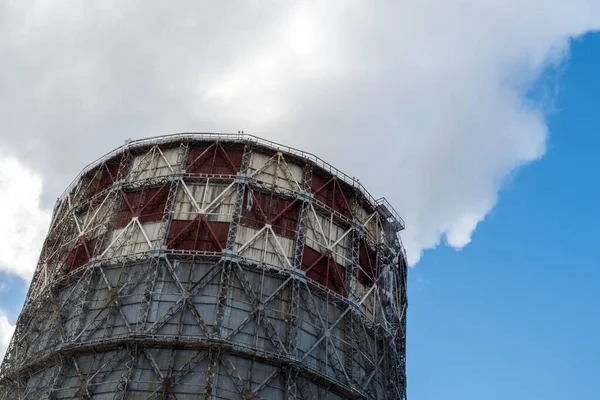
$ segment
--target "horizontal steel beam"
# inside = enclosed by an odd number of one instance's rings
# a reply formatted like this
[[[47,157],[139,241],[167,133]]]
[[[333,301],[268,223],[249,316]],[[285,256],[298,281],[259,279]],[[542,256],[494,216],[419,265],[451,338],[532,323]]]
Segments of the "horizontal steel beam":
[[[350,388],[343,383],[323,374],[317,370],[311,368],[297,360],[275,353],[263,351],[218,339],[199,339],[195,337],[150,337],[142,335],[133,335],[129,337],[114,339],[106,339],[79,344],[72,344],[64,346],[30,363],[13,370],[0,377],[0,387],[25,376],[31,371],[42,369],[45,365],[55,365],[55,359],[120,350],[137,345],[138,350],[149,349],[201,350],[219,349],[220,353],[258,361],[280,368],[294,368],[299,371],[299,375],[313,382],[325,384],[328,389],[343,396],[348,399],[364,399],[368,397],[365,393]]]

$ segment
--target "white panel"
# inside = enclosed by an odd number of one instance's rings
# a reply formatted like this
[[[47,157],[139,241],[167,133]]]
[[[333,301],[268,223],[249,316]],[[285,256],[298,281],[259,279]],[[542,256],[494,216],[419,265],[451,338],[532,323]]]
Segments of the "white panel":
[[[163,153],[164,157],[170,166],[175,166],[177,162],[178,156],[180,149],[178,148],[171,148],[169,149],[161,149],[162,153]]]
[[[164,158],[161,155],[157,148],[146,153],[135,157],[133,160],[131,171],[135,173],[135,177],[131,175],[129,179],[141,180],[156,177],[166,176],[172,173],[172,168],[176,165],[179,149],[177,148],[162,150]],[[143,171],[139,173],[141,167],[143,167]]]
[[[117,256],[142,252],[150,250],[150,248],[139,226],[132,224],[131,226],[113,231],[111,243],[126,229],[129,231],[124,232],[119,241],[120,242],[125,238],[129,237],[128,241],[120,248],[113,247],[108,251],[108,256]],[[154,246],[154,243],[158,238],[161,222],[156,222],[152,223],[141,224],[148,238]]]
[[[142,224],[142,226],[146,234],[151,242],[154,243],[158,238],[161,222],[154,222],[152,223],[148,223]]]
[[[210,205],[221,195],[223,195],[207,211],[207,217],[208,221],[226,222],[232,221],[233,216],[235,209],[235,205],[236,187],[228,185],[217,185],[211,184],[206,189],[204,196],[204,200],[202,204],[202,208],[206,208]]]
[[[303,169],[297,165],[286,161],[286,165],[282,162],[279,167],[276,159],[263,171],[255,175],[253,174],[267,164],[272,156],[270,156],[255,152],[252,155],[249,168],[249,173],[254,176],[257,180],[273,184],[273,183],[277,186],[297,191],[300,189],[296,183],[302,185]],[[294,180],[288,180],[288,176],[293,177]]]
[[[285,268],[289,268],[289,266],[284,260],[283,264],[278,254],[285,256],[291,264],[292,256],[293,258],[294,241],[290,239],[276,235],[274,236],[269,230],[268,235],[271,239],[267,241],[267,231],[265,230],[252,244],[242,251],[241,255],[246,258]],[[238,234],[237,247],[240,248],[251,240],[260,230],[244,226],[240,226]],[[275,243],[275,239],[278,241],[281,248]]]
[[[179,220],[190,220],[194,218],[196,214],[196,210],[189,196],[185,191],[183,185],[180,185],[173,208],[174,215],[174,219]],[[199,187],[194,185],[187,185],[188,188],[192,196],[196,197],[195,191],[199,190]]]
[[[387,239],[385,234],[381,227],[381,226],[378,222],[378,215],[374,215],[369,221],[366,225],[366,229],[368,233],[376,242],[381,243],[387,244]]]
[[[317,214],[311,213],[311,224],[307,225],[306,236],[306,245],[320,252],[326,251],[328,245],[334,243],[343,237],[338,244],[332,250],[334,254],[334,259],[338,264],[346,266],[350,263],[348,259],[350,239],[350,234],[343,236],[348,231],[322,216]],[[324,232],[326,240],[322,237]],[[320,229],[318,224],[320,224]]]
[[[373,291],[363,302],[360,307],[361,311],[370,318],[373,319],[374,315],[375,297]],[[358,301],[362,300],[365,295],[369,291],[370,287],[367,287],[357,281],[356,290],[356,296]]]
[[[368,214],[365,209],[361,206],[360,206],[353,210],[353,217],[360,222],[364,224],[365,222],[368,218]]]
[[[189,191],[200,208],[203,209],[211,204],[220,195],[226,190],[229,190],[211,208],[210,212],[206,215],[209,221],[226,222],[231,222],[235,207],[235,188],[231,188],[227,189],[230,185],[222,184],[213,184],[209,182],[208,184],[186,184]],[[192,202],[189,195],[185,193],[183,187],[180,187],[174,207],[174,218],[180,220],[191,220],[198,214]]]

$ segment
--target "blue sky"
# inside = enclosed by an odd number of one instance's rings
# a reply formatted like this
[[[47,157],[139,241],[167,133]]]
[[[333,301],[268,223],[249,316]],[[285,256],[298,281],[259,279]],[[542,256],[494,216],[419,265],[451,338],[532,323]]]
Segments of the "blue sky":
[[[597,254],[600,222],[600,165],[599,161],[600,133],[600,34],[591,34],[573,43],[570,57],[561,68],[560,74],[552,73],[553,81],[541,80],[555,95],[555,111],[548,118],[550,133],[547,153],[544,158],[521,169],[501,193],[499,203],[479,226],[470,245],[460,251],[443,247],[426,253],[418,266],[409,272],[410,309],[408,323],[408,365],[409,399],[414,400],[453,399],[468,400],[522,399],[573,400],[598,398],[600,339],[600,262]]]

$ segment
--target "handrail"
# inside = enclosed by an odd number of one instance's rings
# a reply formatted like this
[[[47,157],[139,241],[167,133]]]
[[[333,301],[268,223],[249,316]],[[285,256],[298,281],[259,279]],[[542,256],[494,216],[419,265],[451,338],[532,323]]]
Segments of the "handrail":
[[[384,204],[404,229],[405,224],[404,221],[385,198],[375,199],[361,183],[355,178],[348,175],[310,152],[307,152],[250,134],[241,133],[235,134],[226,133],[194,132],[179,133],[167,134],[154,137],[134,140],[128,142],[113,150],[96,160],[85,166],[82,170],[73,180],[59,197],[58,200],[63,200],[71,191],[82,177],[97,166],[110,159],[127,150],[147,146],[168,143],[180,140],[217,141],[246,142],[267,147],[274,150],[284,152],[304,159],[311,162],[320,168],[340,179],[363,194],[370,204],[375,208],[380,204]]]

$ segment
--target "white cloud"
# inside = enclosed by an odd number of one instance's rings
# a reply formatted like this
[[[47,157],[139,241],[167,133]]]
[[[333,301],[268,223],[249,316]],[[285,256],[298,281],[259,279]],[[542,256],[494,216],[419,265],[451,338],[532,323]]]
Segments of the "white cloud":
[[[3,310],[0,310],[0,360],[2,360],[7,349],[10,344],[11,339],[15,329],[15,325],[11,324],[6,314]]]
[[[16,158],[8,156],[0,156],[0,221],[2,221],[2,228],[0,232],[0,269],[16,274],[26,280],[30,279],[36,267],[38,256],[50,219],[50,213],[41,207],[42,180],[40,176],[24,165]],[[0,328],[3,328],[2,322],[0,319]]]
[[[103,2],[101,6],[82,1],[78,7],[48,7],[48,2],[23,0],[0,9],[0,84],[1,126],[0,140],[45,172],[47,204],[86,163],[129,138],[176,131],[247,131],[311,150],[357,177],[376,194],[388,197],[408,222],[404,238],[413,264],[425,249],[434,247],[443,239],[458,249],[469,243],[473,231],[493,207],[506,177],[524,165],[543,156],[548,133],[542,108],[525,100],[526,93],[544,69],[561,61],[568,52],[569,40],[600,26],[600,2],[588,0],[560,1],[476,0],[442,1],[429,0],[368,2],[359,0],[283,2],[269,1],[236,3],[184,1],[171,2],[147,1],[135,3]]]

